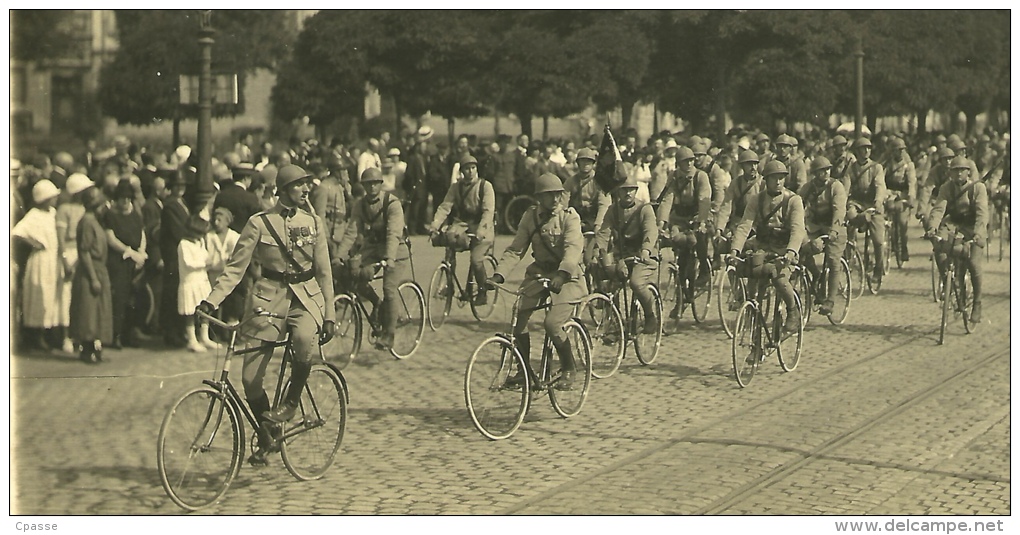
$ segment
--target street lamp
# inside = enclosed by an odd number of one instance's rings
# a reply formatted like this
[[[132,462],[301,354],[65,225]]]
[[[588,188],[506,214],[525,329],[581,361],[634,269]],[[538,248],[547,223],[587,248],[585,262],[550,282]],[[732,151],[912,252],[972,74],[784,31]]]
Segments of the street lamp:
[[[862,37],[859,32],[856,39],[855,62],[856,94],[856,110],[854,134],[854,138],[857,139],[861,137],[864,112],[863,99],[863,65],[864,55]]]
[[[199,106],[197,139],[198,151],[197,185],[194,197],[195,211],[201,210],[215,193],[211,166],[212,148],[211,127],[213,102],[212,97],[212,80],[211,71],[213,36],[215,32],[212,26],[212,10],[201,11],[198,42],[201,52],[201,68],[199,80]]]

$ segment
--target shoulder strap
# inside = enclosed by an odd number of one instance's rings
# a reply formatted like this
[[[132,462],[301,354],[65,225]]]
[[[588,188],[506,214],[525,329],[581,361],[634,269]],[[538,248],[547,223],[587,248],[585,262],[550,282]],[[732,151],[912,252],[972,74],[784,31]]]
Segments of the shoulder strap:
[[[262,213],[261,217],[268,231],[279,247],[283,255],[294,267],[300,271],[304,269],[300,264],[293,256],[283,242],[283,241],[273,225],[270,222],[266,213]]]

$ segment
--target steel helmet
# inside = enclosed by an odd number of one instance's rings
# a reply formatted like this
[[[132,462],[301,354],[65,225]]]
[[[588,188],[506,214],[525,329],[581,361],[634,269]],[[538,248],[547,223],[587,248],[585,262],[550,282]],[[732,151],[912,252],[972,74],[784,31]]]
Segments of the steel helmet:
[[[855,141],[852,148],[856,149],[862,147],[873,147],[871,140],[865,137],[861,137],[856,140]]]
[[[961,150],[966,150],[967,146],[961,139],[957,138],[949,141],[949,148],[955,152],[959,152]]]
[[[780,161],[776,160],[770,160],[765,166],[763,173],[764,176],[767,177],[771,175],[783,175],[788,174],[788,170],[785,164]]]
[[[770,141],[770,138],[765,132],[758,134],[755,139],[756,142],[766,141]]]
[[[750,162],[758,163],[759,159],[758,155],[752,150],[744,150],[739,154],[738,161],[739,164]]]
[[[940,134],[935,137],[935,143],[946,143],[947,139],[944,135]]]
[[[85,174],[79,173],[75,173],[67,178],[65,186],[66,191],[71,195],[75,195],[95,185]]]
[[[474,165],[477,167],[478,163],[477,159],[473,156],[468,154],[461,158],[459,163],[461,168],[463,168],[469,165]]]
[[[704,141],[699,141],[691,144],[691,150],[694,155],[702,155],[707,154],[707,147]]]
[[[937,153],[937,158],[940,159],[951,158],[955,156],[955,152],[951,149],[947,147],[942,147],[944,148],[939,149]]]
[[[819,170],[831,168],[832,166],[830,161],[824,156],[819,156],[811,161],[810,168],[810,172],[814,173]]]
[[[776,146],[783,145],[793,146],[797,144],[794,139],[790,136],[786,134],[782,134],[776,139],[775,144]]]
[[[577,153],[576,160],[587,159],[593,161],[597,161],[597,155],[596,151],[588,147],[580,148]]]
[[[950,164],[950,168],[955,169],[959,168],[970,169],[970,165],[968,160],[962,156],[957,156],[953,158]]]
[[[685,146],[681,146],[678,150],[676,156],[676,161],[678,162],[690,159],[694,159],[695,155],[693,151],[689,148]]]
[[[535,193],[538,194],[548,192],[565,192],[561,179],[552,173],[545,173],[537,178],[535,181]]]
[[[360,179],[362,183],[377,182],[382,182],[383,180],[382,174],[380,170],[376,168],[367,168],[362,174]]]
[[[890,147],[894,149],[906,149],[906,144],[904,140],[898,137],[893,137],[890,142]]]
[[[832,140],[832,145],[846,145],[848,142],[846,138],[844,136],[840,135],[836,135]]]
[[[630,175],[627,179],[616,186],[617,189],[629,188],[633,188],[635,189],[639,187],[636,177]]]
[[[278,191],[282,191],[290,184],[297,181],[309,178],[313,176],[299,166],[290,164],[279,169],[276,179],[276,183]]]

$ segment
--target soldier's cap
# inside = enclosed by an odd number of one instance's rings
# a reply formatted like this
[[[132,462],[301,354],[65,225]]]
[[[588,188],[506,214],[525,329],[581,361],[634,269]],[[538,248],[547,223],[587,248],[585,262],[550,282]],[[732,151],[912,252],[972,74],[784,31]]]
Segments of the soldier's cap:
[[[756,142],[766,141],[770,141],[770,137],[765,133],[763,132],[756,136],[755,141]]]
[[[862,137],[854,141],[853,147],[854,149],[862,147],[873,147],[871,140],[866,137]]]
[[[766,165],[763,171],[763,175],[767,178],[771,176],[786,175],[788,172],[787,166],[780,161],[776,160],[770,160]]]
[[[477,159],[473,155],[468,154],[461,158],[460,162],[460,167],[463,168],[469,165],[473,165],[477,167],[478,163]]]
[[[597,161],[597,152],[591,148],[585,147],[578,150],[577,155],[575,159],[578,160],[587,159],[593,161]]]
[[[279,169],[276,179],[276,185],[278,189],[278,192],[283,191],[289,184],[305,179],[309,179],[313,176],[298,165],[290,164]]]
[[[382,182],[383,180],[382,174],[380,170],[376,168],[368,168],[361,174],[360,180],[362,183],[377,182]]]
[[[751,162],[756,163],[760,162],[758,155],[754,151],[750,150],[744,150],[739,154],[738,161],[739,164]]]
[[[844,136],[840,135],[836,135],[832,140],[832,144],[833,146],[838,145],[846,145],[848,142],[846,138]]]
[[[778,146],[780,145],[795,146],[797,143],[793,137],[786,134],[782,134],[778,136],[774,144]]]
[[[819,156],[811,161],[810,168],[810,172],[814,173],[819,170],[831,168],[832,166],[830,161],[824,156]]]
[[[554,174],[550,173],[545,173],[537,178],[535,181],[535,192],[536,194],[548,192],[565,192],[561,179]]]
[[[677,151],[676,160],[678,162],[690,159],[694,159],[695,153],[689,148],[685,146],[681,146]]]
[[[707,154],[707,147],[703,140],[692,144],[691,149],[694,155],[702,155]]]
[[[894,149],[906,149],[906,144],[904,140],[898,137],[895,137],[890,140],[890,147]]]
[[[964,169],[970,169],[969,161],[965,157],[961,156],[957,156],[953,158],[950,164],[950,168],[953,169],[963,168]]]
[[[947,147],[943,147],[938,150],[937,154],[937,158],[940,159],[951,158],[955,156],[955,152],[951,149]]]

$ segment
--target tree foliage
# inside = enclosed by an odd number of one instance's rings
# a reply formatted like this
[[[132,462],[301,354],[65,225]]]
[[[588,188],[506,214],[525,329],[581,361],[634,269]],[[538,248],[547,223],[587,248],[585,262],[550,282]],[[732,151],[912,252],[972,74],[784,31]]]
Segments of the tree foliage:
[[[41,61],[61,58],[73,50],[76,43],[74,33],[71,27],[73,10],[10,10],[11,45],[11,58],[23,61]]]

